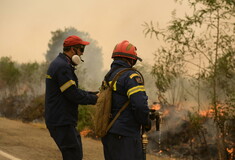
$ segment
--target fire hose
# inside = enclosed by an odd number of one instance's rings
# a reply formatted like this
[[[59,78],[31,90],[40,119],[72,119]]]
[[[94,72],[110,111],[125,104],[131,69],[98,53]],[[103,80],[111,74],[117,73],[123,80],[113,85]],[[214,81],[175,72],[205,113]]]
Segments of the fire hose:
[[[143,160],[146,160],[147,147],[148,141],[148,137],[145,131],[144,126],[142,129],[142,143],[143,157],[144,155]]]
[[[160,129],[161,117],[162,113],[157,111],[153,109],[150,109],[149,116],[150,120],[152,121],[156,120],[155,129],[157,131],[161,130]],[[144,158],[142,159],[146,160],[147,147],[148,141],[148,136],[147,136],[145,127],[142,127],[142,146],[143,154]]]

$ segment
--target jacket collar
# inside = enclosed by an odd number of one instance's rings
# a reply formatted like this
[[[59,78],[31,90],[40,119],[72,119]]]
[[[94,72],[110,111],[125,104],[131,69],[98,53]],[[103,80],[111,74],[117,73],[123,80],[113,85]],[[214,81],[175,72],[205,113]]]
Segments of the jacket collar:
[[[114,60],[111,65],[111,69],[112,68],[116,67],[115,68],[117,67],[130,68],[132,67],[126,62],[121,60]]]
[[[71,60],[67,55],[63,53],[59,53],[59,57],[61,58],[70,64],[71,64]]]
[[[59,53],[59,57],[66,61],[74,70],[75,68],[75,67],[72,62],[71,58],[67,56],[67,55],[63,53]]]

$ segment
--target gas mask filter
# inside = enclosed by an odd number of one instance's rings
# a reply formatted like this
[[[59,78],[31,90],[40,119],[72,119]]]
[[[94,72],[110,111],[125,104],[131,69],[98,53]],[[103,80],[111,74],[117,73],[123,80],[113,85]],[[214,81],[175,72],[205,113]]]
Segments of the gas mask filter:
[[[80,57],[76,54],[77,55],[73,55],[72,58],[72,62],[76,65],[78,65],[81,61]]]
[[[84,60],[82,60],[80,56],[78,56],[77,52],[77,48],[75,49],[73,49],[75,53],[76,54],[72,56],[72,63],[73,61],[74,65],[78,65],[81,61],[84,62]],[[83,52],[84,52],[84,45],[82,49],[80,47],[80,51]]]

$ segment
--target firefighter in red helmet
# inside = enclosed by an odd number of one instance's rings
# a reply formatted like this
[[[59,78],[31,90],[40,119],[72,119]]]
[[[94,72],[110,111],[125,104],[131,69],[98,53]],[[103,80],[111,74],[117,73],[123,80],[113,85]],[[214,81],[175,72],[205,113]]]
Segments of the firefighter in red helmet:
[[[145,91],[144,85],[144,81],[140,73],[134,70],[128,70],[122,74],[114,84],[112,96],[112,100],[111,119],[115,117],[118,112],[127,101],[130,100],[128,107],[124,110],[116,120],[106,135],[102,139],[104,154],[106,160],[112,160],[116,159],[127,160],[144,160],[144,155],[142,151],[141,136],[141,126],[146,128],[148,131],[151,127],[151,122],[148,117],[149,111],[147,100],[148,98]],[[111,68],[106,77],[107,81],[112,81],[113,77],[120,71],[127,68],[132,68],[136,64],[137,60],[142,61],[142,59],[137,56],[136,47],[132,44],[125,40],[116,45],[113,51],[112,55],[113,61],[111,65]]]

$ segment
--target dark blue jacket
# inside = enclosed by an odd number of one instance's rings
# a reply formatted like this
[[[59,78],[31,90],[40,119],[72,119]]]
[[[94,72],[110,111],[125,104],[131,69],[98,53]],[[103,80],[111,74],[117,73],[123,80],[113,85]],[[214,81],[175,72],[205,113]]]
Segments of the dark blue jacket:
[[[74,68],[71,63],[71,59],[64,54],[60,53],[50,65],[47,72],[46,83],[45,107],[45,118],[47,126],[55,126],[72,125],[76,126],[78,118],[78,104],[86,105],[91,104],[95,104],[97,100],[97,96],[89,92],[79,89],[78,85],[78,81],[77,77],[74,72]]]
[[[118,79],[116,84],[114,84],[114,91],[112,97],[112,116],[113,118],[124,104],[126,102],[130,99],[130,103],[128,107],[123,111],[119,117],[115,122],[109,131],[109,133],[111,133],[126,136],[134,136],[139,137],[140,135],[140,131],[141,125],[148,125],[149,123],[148,115],[149,111],[147,100],[148,98],[145,91],[143,81],[140,76],[136,71],[131,70],[123,73]],[[125,62],[121,60],[114,60],[111,66],[111,70],[115,68],[119,68],[118,69],[114,71],[111,75],[109,79],[111,82],[116,73],[125,68],[131,68],[131,66]]]

